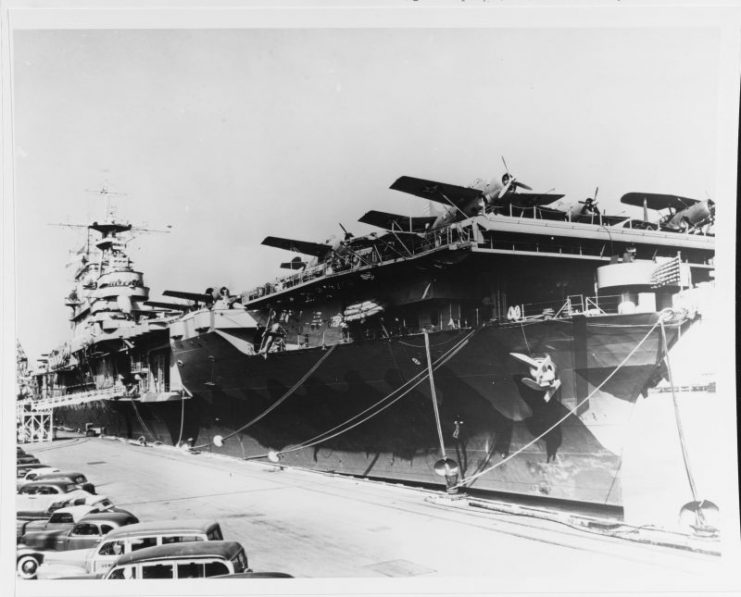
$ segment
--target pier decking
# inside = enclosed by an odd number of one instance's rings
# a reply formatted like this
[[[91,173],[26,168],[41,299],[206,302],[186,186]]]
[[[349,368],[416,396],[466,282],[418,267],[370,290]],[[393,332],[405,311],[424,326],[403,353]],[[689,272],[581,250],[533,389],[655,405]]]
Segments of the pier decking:
[[[435,577],[467,577],[483,590],[541,587],[550,583],[586,585],[605,591],[605,578],[611,578],[611,591],[644,586],[645,581],[667,590],[705,587],[710,579],[721,579],[726,558],[679,549],[630,542],[547,520],[469,507],[438,492],[241,461],[207,453],[193,454],[166,446],[143,447],[121,440],[102,438],[73,438],[23,447],[46,464],[66,469],[84,470],[101,494],[109,496],[117,506],[130,510],[143,521],[182,518],[210,518],[220,521],[226,539],[243,543],[253,570],[286,572],[300,578]],[[69,573],[65,552],[49,552],[40,572],[41,579]],[[709,550],[720,548],[716,542]]]

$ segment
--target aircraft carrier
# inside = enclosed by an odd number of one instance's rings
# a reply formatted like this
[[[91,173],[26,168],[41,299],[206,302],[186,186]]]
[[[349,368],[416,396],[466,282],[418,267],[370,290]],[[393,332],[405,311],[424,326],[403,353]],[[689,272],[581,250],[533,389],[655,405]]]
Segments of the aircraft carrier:
[[[665,358],[674,343],[702,317],[696,297],[713,284],[714,202],[647,193],[627,193],[623,203],[644,206],[644,219],[605,215],[594,197],[562,208],[559,195],[532,193],[508,173],[500,180],[466,187],[403,176],[390,187],[446,206],[440,215],[411,218],[370,210],[359,219],[381,231],[331,244],[269,236],[263,243],[303,255],[282,264],[290,273],[239,295],[224,289],[164,292],[179,301],[150,301],[147,287],[126,253],[126,235],[133,228],[112,216],[93,225],[67,304],[72,308],[73,339],[52,352],[30,383],[33,397],[19,402],[20,414],[53,409],[55,426],[175,446],[316,470],[442,488],[449,492],[475,490],[619,506],[623,503],[620,474],[627,425],[637,399],[667,376]],[[649,221],[648,210],[669,212]]]

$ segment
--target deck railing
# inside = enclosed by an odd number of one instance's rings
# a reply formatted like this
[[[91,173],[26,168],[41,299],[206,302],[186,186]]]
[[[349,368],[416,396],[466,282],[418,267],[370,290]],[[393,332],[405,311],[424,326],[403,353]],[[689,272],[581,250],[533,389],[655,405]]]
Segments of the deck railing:
[[[123,397],[127,395],[127,388],[119,383],[111,387],[83,392],[78,392],[48,397],[35,400],[27,400],[19,402],[17,406],[19,411],[27,410],[36,411],[43,411],[65,406],[70,406],[92,402],[98,400],[109,400]]]
[[[354,271],[394,261],[400,258],[407,258],[420,255],[431,251],[455,246],[459,243],[472,242],[474,233],[471,225],[467,226],[453,225],[430,231],[417,238],[411,239],[397,237],[393,239],[379,240],[368,247],[353,250],[351,244],[337,249],[330,260],[304,269],[297,273],[276,279],[274,283],[267,283],[244,293],[244,297],[248,302],[271,295],[318,278],[334,274]]]
[[[622,299],[620,295],[604,295],[591,297],[579,294],[567,296],[565,300],[517,304],[514,309],[508,313],[507,319],[513,321],[528,319],[555,319],[572,317],[574,315],[601,315],[618,313],[618,306]]]

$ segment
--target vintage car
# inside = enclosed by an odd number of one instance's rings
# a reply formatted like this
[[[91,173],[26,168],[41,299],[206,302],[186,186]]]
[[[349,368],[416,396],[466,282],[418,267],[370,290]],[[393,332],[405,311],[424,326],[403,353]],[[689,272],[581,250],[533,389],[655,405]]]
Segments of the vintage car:
[[[17,455],[17,466],[27,465],[32,464],[40,464],[39,459],[31,455],[26,454],[22,455]]]
[[[53,468],[48,465],[40,463],[29,463],[27,464],[21,464],[17,465],[17,479],[23,479],[29,472],[40,469],[44,469]]]
[[[54,531],[63,531],[67,530],[93,510],[92,506],[75,506],[62,508],[54,512],[45,520],[35,520],[31,521],[21,520],[17,520],[17,539],[20,544],[21,537],[28,534],[39,533],[48,533]]]
[[[21,469],[17,470],[18,475],[16,485],[17,490],[25,484],[37,480],[37,478],[40,474],[55,473],[61,472],[60,469],[47,466],[41,466],[41,467],[28,470],[24,468],[25,474],[21,474]]]
[[[86,492],[86,494],[71,498],[66,504],[66,507],[81,506],[92,506],[94,511],[111,511],[131,514],[129,511],[116,507],[111,500],[107,496],[96,494],[90,494]]]
[[[20,488],[16,497],[16,517],[23,519],[31,519],[46,518],[53,511],[66,506],[70,500],[90,494],[82,490],[74,483],[62,482],[43,482],[37,481],[25,484]]]
[[[47,465],[41,465],[31,469],[27,471],[25,475],[17,480],[22,483],[35,481],[39,475],[43,474],[56,473],[62,473],[61,469]]]
[[[117,561],[121,555],[127,554],[147,548],[161,545],[211,541],[222,541],[223,537],[219,523],[211,520],[170,520],[166,521],[155,521],[135,524],[112,531],[101,542],[89,555],[85,566],[88,573],[98,574],[105,571]]]
[[[98,513],[89,513],[72,526],[65,529],[51,530],[47,532],[39,532],[27,533],[20,538],[26,546],[41,549],[63,551],[88,549],[97,545],[103,537],[113,530],[128,525],[138,523],[138,519],[132,515],[115,512],[102,512]]]
[[[143,549],[123,555],[107,573],[104,579],[188,579],[220,576],[248,571],[248,559],[242,545],[236,542],[224,541],[198,541],[185,543],[174,543]]]
[[[96,494],[94,484],[90,483],[87,479],[84,474],[76,472],[40,472],[34,481],[60,481],[73,483],[79,486],[79,488],[92,494]],[[27,474],[34,474],[34,472],[30,472]]]
[[[32,549],[24,548],[17,549],[17,557],[16,572],[18,577],[27,580],[36,579],[37,577],[38,569],[44,561],[44,554],[38,552]]]

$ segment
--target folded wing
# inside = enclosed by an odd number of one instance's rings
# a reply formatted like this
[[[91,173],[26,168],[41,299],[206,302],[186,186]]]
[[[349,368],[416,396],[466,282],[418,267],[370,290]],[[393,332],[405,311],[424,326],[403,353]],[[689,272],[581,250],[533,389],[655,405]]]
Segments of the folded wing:
[[[262,241],[262,245],[269,246],[316,257],[323,260],[332,250],[331,245],[298,240],[269,236]]]
[[[409,232],[424,232],[437,218],[433,216],[425,216],[411,217],[384,212],[372,210],[362,216],[358,221],[387,230]]]
[[[646,207],[653,210],[661,210],[671,208],[678,210],[682,210],[690,207],[695,204],[700,202],[700,200],[673,195],[637,192],[630,192],[622,196],[621,202],[625,204],[639,207],[643,207],[645,202]]]

